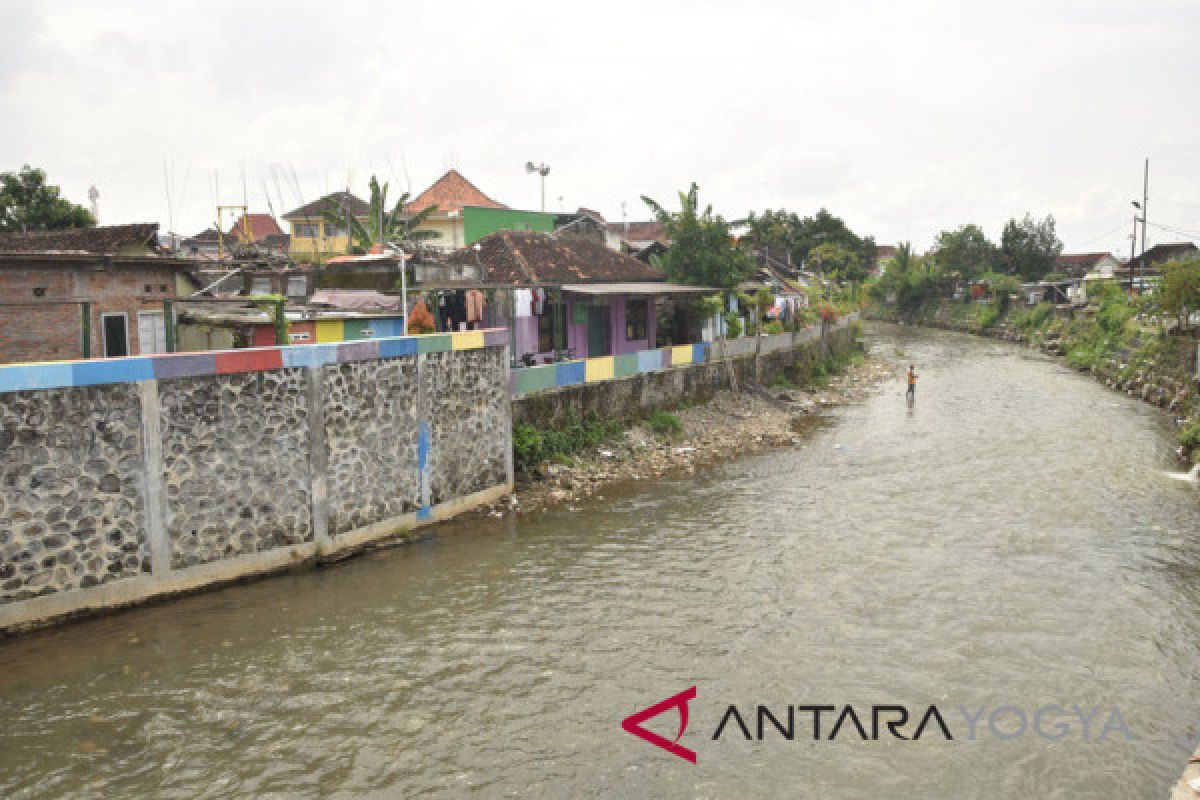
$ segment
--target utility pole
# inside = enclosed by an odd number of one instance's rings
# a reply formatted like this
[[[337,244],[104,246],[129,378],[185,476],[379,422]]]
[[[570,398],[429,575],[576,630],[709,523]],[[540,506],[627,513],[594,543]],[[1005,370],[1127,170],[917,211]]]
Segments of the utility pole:
[[[1144,164],[1144,176],[1143,199],[1141,211],[1142,230],[1141,245],[1141,254],[1139,262],[1139,271],[1141,280],[1144,282],[1145,278],[1146,227],[1148,210],[1148,176],[1149,160],[1146,156]]]

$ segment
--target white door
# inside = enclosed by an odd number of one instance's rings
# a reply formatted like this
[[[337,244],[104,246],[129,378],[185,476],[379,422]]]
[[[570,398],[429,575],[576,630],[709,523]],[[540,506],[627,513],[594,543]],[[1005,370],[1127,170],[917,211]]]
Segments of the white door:
[[[164,318],[163,311],[139,311],[137,316],[138,328],[139,352],[143,354],[166,353],[166,342]]]

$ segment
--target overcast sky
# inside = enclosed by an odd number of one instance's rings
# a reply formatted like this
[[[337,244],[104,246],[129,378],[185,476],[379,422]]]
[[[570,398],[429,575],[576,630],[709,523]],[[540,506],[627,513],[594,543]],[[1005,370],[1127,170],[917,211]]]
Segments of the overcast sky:
[[[215,202],[242,202],[244,177],[252,210],[283,212],[348,184],[361,196],[371,173],[416,193],[453,165],[495,199],[517,208],[538,208],[538,180],[522,169],[527,159],[549,164],[547,207],[594,207],[611,220],[646,218],[641,193],[668,202],[692,180],[723,215],[781,207],[807,215],[824,206],[884,244],[907,239],[923,250],[939,230],[974,221],[995,238],[1010,216],[1054,214],[1068,250],[1105,250],[1128,255],[1132,198],[1141,196],[1142,158],[1151,157],[1150,222],[1198,233],[1190,238],[1151,227],[1150,243],[1200,237],[1200,2],[1024,2],[823,2],[788,1],[584,3],[412,2],[77,2],[0,0],[0,171],[37,164],[78,203],[97,186],[102,224],[155,220],[190,235],[213,223]]]

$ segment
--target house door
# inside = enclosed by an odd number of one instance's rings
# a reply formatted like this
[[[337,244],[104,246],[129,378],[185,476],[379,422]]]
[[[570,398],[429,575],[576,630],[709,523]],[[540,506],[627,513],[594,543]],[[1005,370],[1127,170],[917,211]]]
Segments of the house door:
[[[154,312],[139,312],[137,317],[138,325],[139,353],[143,354],[166,353],[166,342],[164,318],[163,311]]]
[[[104,353],[104,357],[119,357],[129,355],[129,341],[127,323],[127,315],[122,312],[117,313],[106,313],[101,315]]]
[[[588,357],[598,357],[610,355],[610,315],[608,306],[589,306],[587,328]]]

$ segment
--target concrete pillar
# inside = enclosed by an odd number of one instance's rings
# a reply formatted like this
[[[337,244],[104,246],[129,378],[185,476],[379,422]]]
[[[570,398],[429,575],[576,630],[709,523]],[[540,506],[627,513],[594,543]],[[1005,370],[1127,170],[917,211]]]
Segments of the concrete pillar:
[[[309,429],[310,506],[311,524],[315,541],[319,547],[331,544],[329,529],[328,472],[328,452],[325,434],[322,377],[322,366],[305,367],[307,398],[307,413]]]
[[[171,568],[170,546],[166,526],[167,513],[163,463],[159,397],[157,379],[138,382],[142,418],[145,534],[150,557],[152,574],[159,577],[164,576]]]

